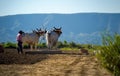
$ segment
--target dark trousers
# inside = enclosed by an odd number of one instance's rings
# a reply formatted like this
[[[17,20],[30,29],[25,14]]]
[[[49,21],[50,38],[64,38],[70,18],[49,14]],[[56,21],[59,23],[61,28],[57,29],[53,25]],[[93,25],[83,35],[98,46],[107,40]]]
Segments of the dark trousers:
[[[21,52],[23,55],[23,51],[22,42],[18,41],[18,46],[17,51],[18,49],[18,54]]]

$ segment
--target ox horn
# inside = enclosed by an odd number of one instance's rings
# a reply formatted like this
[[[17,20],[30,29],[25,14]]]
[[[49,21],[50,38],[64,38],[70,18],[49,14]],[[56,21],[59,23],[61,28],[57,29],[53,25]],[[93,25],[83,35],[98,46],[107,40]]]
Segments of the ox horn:
[[[31,31],[35,32],[37,31],[33,30]]]
[[[37,31],[41,31],[41,27],[40,29],[36,28]]]
[[[61,29],[62,29],[62,27],[58,28]]]
[[[41,31],[41,28],[38,30]]]
[[[40,31],[38,30],[40,29],[36,28],[37,31]]]
[[[54,29],[56,29],[55,26]]]
[[[47,31],[45,27],[45,29],[45,34]]]

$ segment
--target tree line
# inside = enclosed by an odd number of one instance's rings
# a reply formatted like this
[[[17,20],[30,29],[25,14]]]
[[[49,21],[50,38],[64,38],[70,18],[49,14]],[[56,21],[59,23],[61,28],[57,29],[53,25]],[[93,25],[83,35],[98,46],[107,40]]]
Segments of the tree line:
[[[72,41],[73,42],[68,42],[65,40],[63,41],[58,41],[57,43],[57,47],[60,48],[66,48],[64,47],[69,48],[79,48],[77,49],[83,48],[94,49],[95,47],[96,46],[98,45],[95,45],[94,46],[94,48],[92,44],[84,44],[76,43]],[[17,43],[11,42],[3,42],[5,43],[0,43],[2,44],[4,48],[16,48],[17,47]],[[45,42],[41,42],[43,43],[40,43],[36,46],[39,48],[47,48],[47,47]],[[23,48],[27,49],[31,47],[30,46],[26,44],[25,45],[24,43]]]

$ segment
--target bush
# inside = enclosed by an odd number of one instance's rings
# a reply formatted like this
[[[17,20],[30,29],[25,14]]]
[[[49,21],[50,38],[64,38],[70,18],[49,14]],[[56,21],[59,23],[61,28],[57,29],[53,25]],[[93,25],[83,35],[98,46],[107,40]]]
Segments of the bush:
[[[42,43],[38,44],[38,47],[41,48],[47,48],[46,43]]]
[[[17,43],[7,42],[3,44],[4,48],[16,48],[16,44]]]
[[[61,42],[59,40],[57,44],[58,48],[63,48],[64,46],[65,45]]]
[[[73,47],[71,48],[76,47],[77,47],[76,43],[74,42],[70,42],[69,45],[69,47]]]
[[[25,49],[29,49],[30,47],[31,46],[27,44],[23,44],[23,48]]]
[[[101,63],[101,65],[111,72],[114,76],[119,76],[120,74],[120,35],[116,34],[113,36],[107,35],[103,36],[102,40],[103,38],[103,45],[100,52],[97,56]]]

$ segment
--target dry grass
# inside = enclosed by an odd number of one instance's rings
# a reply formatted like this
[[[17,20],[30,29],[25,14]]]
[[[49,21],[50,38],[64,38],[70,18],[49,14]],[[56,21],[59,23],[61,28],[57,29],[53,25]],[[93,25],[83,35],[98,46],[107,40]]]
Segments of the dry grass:
[[[55,53],[53,51],[53,54],[47,52],[43,53],[36,52],[32,53],[32,52],[25,54],[22,55],[22,54],[19,55],[15,49],[6,49],[5,52],[0,54],[0,76],[111,76],[110,72],[109,74],[105,69],[100,68],[97,61],[95,57],[89,56],[83,56],[78,54],[62,53],[59,52]]]

